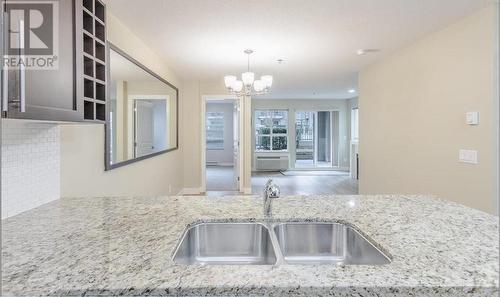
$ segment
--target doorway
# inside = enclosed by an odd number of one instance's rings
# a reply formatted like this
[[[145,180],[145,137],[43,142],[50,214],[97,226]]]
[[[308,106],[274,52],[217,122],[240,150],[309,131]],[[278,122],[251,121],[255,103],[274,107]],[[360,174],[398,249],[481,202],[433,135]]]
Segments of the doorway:
[[[240,190],[239,137],[240,133],[239,128],[239,109],[238,100],[231,98],[207,98],[204,101],[204,126],[203,130],[204,134],[204,142],[203,151],[204,155],[202,192],[209,194],[214,193],[235,193]]]
[[[166,138],[168,133],[167,128],[167,100],[135,99],[134,104],[134,157],[136,158],[148,155],[162,150],[166,148]]]
[[[325,168],[338,167],[338,142],[339,120],[339,115],[338,111],[295,111],[295,132],[296,136],[295,147],[295,168]]]

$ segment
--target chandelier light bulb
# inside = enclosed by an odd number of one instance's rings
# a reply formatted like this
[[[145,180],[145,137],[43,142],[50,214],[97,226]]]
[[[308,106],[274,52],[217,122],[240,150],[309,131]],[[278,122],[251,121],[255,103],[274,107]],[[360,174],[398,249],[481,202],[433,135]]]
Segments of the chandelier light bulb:
[[[233,75],[228,75],[224,77],[224,81],[226,89],[227,88],[231,88],[236,80],[237,80],[237,77]]]
[[[273,81],[273,77],[270,75],[265,75],[260,77],[262,78],[260,79],[263,83],[264,84],[264,88],[270,88],[272,85]]]
[[[254,81],[254,78],[255,76],[253,72],[244,72],[242,75],[242,80],[245,86],[249,86],[248,87],[252,85]]]
[[[247,71],[241,74],[241,80],[238,80],[237,76],[231,75],[224,76],[224,81],[226,89],[232,94],[239,96],[246,96],[263,95],[269,93],[273,82],[273,76],[269,75],[264,75],[256,80],[255,73],[250,71],[250,56],[253,52],[253,50],[248,49],[243,52],[247,55]]]
[[[255,80],[253,84],[254,90],[257,92],[262,92],[264,90],[265,86],[263,81],[261,80]]]
[[[241,92],[243,88],[243,82],[241,80],[237,80],[233,82],[232,86],[232,90],[234,90],[236,92]]]

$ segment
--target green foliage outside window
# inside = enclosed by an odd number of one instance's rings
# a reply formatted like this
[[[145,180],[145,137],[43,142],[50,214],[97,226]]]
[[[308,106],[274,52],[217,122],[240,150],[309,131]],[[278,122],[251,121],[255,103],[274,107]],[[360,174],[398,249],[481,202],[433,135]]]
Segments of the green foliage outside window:
[[[269,135],[270,133],[270,128],[264,127],[260,127],[258,130],[258,134],[265,135]]]
[[[255,119],[256,149],[259,150],[280,151],[287,150],[288,146],[287,142],[288,128],[288,112],[281,110],[266,110],[264,111],[260,110],[255,112]]]
[[[297,125],[296,128],[296,147],[299,147],[300,141],[303,139],[301,139],[303,134],[304,128],[302,125]]]
[[[272,149],[275,150],[286,150],[287,148],[287,138],[284,136],[276,136],[272,137]],[[260,143],[261,149],[265,150],[269,150],[271,149],[270,145],[270,141],[271,137],[262,137]]]
[[[260,146],[261,144],[261,149],[266,150],[270,150],[270,137],[262,137],[261,139]]]
[[[286,150],[287,148],[287,138],[285,137],[281,137],[277,136],[279,137],[273,137],[273,150]]]

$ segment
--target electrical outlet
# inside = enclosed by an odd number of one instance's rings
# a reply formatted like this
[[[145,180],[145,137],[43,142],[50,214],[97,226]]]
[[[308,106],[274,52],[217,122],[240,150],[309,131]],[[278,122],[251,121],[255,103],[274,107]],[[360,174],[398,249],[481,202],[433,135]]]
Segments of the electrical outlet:
[[[479,112],[467,112],[466,115],[466,123],[469,125],[478,125],[479,123]]]

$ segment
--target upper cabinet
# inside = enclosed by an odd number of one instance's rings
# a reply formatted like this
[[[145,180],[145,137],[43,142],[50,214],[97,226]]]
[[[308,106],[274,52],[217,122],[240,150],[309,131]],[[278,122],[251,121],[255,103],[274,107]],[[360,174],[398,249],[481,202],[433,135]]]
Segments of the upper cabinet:
[[[3,12],[2,35],[4,47],[3,54],[8,57],[2,72],[2,117],[12,118],[57,121],[88,121],[105,122],[106,79],[105,38],[105,5],[98,0],[20,1],[7,1],[2,8]]]
[[[83,83],[83,91],[84,119],[92,121],[106,121],[105,105],[106,101],[106,77],[107,73],[106,40],[105,7],[103,3],[97,0],[83,0],[81,14],[83,27],[79,37],[82,41],[83,48],[78,58],[83,64],[83,76],[80,78]]]

